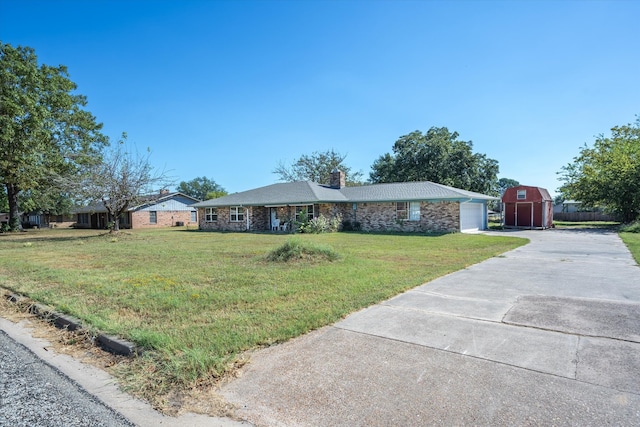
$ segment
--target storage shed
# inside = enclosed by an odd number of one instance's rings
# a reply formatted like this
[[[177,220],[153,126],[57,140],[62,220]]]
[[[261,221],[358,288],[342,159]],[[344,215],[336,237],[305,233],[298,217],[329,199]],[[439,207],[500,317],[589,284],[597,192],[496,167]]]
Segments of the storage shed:
[[[515,186],[507,189],[502,198],[504,216],[503,221],[503,225],[508,228],[527,228],[532,229],[536,228],[543,229],[553,227],[553,201],[548,191],[544,188],[529,186]]]

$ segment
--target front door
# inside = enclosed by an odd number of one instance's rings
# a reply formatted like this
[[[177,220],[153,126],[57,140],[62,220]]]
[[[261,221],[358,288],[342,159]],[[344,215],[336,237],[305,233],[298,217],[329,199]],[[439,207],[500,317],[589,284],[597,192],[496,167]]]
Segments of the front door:
[[[532,205],[529,203],[524,203],[522,204],[517,204],[516,209],[517,209],[516,216],[517,221],[516,226],[521,227],[533,227],[532,220]]]
[[[273,231],[277,231],[279,227],[279,222],[277,216],[277,208],[270,208],[270,229]]]

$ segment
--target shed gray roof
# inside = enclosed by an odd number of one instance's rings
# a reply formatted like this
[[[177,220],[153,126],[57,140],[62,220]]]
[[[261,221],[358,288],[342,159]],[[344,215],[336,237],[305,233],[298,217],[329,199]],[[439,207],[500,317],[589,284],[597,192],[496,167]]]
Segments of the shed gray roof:
[[[322,203],[352,203],[377,202],[439,200],[464,201],[471,200],[499,200],[498,198],[442,185],[427,181],[380,184],[346,187],[338,189],[308,181],[278,183],[193,204],[192,207],[263,206],[299,205]]]

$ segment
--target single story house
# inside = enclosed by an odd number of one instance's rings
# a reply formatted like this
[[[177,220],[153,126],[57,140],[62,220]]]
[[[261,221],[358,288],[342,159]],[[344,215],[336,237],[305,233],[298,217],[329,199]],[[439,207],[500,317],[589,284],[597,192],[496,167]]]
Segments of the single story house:
[[[197,210],[190,205],[200,200],[178,192],[170,192],[164,189],[156,194],[145,196],[143,203],[129,208],[125,214],[120,218],[120,228],[148,228],[190,225],[195,225],[198,221]],[[82,228],[105,229],[112,219],[108,217],[107,211],[102,202],[92,205],[76,209],[74,213],[76,217],[75,227]]]
[[[553,213],[571,213],[578,212],[582,211],[582,202],[571,200],[566,200],[561,203],[555,204],[553,208]]]
[[[324,215],[327,219],[340,218],[343,224],[362,231],[455,232],[469,232],[487,229],[487,201],[499,198],[429,182],[410,182],[367,185],[346,187],[344,174],[340,171],[333,171],[329,186],[308,181],[279,183],[196,203],[191,206],[198,209],[199,229],[204,230],[235,231],[285,231],[291,228],[294,220],[304,211],[310,220]]]
[[[23,228],[43,228],[48,227],[52,228],[61,227],[71,227],[75,222],[75,216],[71,214],[58,215],[54,215],[47,213],[32,212],[28,213],[20,213],[20,221]],[[0,213],[0,225],[9,223],[9,213]]]
[[[53,215],[49,213],[31,212],[22,214],[22,224],[23,228],[59,228],[72,227],[75,223],[75,215],[71,214]]]

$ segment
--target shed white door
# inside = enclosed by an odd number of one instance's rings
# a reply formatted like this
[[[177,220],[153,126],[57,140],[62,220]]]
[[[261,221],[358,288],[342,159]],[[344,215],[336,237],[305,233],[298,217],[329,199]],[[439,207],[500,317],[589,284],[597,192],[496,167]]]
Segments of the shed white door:
[[[472,232],[484,229],[484,204],[480,203],[462,203],[460,206],[460,232]]]

